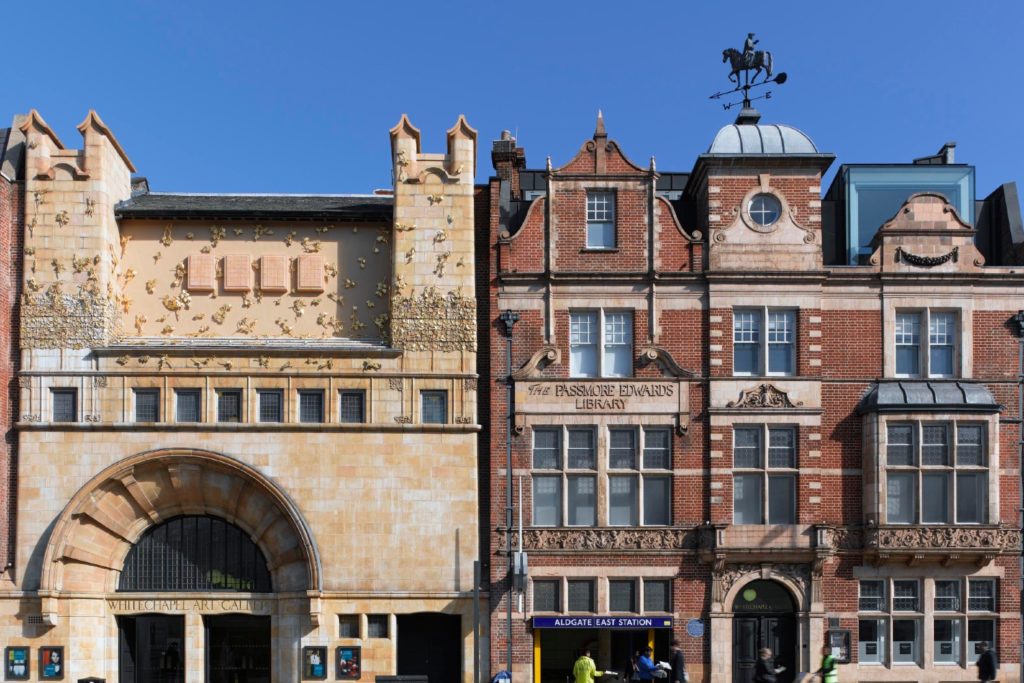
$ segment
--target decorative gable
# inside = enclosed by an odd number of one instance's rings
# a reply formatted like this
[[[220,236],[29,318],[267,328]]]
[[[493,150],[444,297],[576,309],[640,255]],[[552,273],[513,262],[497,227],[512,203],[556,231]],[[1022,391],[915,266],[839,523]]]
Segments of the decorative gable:
[[[963,220],[943,195],[932,193],[918,193],[910,197],[895,215],[881,227],[872,241],[873,252],[870,263],[884,271],[906,272],[928,270],[940,272],[973,271],[984,265],[984,258],[974,245],[975,229]]]

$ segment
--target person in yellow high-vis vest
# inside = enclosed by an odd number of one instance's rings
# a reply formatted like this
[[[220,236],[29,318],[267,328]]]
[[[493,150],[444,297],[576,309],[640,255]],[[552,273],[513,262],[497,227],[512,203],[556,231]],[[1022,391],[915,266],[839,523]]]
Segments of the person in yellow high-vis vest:
[[[821,667],[816,674],[821,677],[822,683],[838,683],[838,662],[832,653],[832,649],[826,645],[822,649],[822,654]]]
[[[597,674],[596,665],[591,656],[590,648],[585,648],[574,664],[572,673],[574,678],[574,683],[594,683],[594,678]]]

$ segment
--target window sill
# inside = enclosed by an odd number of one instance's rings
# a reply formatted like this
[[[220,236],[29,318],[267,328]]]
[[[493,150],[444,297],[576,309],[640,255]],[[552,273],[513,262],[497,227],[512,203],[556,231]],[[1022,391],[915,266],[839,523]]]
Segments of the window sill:
[[[580,249],[580,253],[615,253],[619,252],[619,247],[585,247]]]

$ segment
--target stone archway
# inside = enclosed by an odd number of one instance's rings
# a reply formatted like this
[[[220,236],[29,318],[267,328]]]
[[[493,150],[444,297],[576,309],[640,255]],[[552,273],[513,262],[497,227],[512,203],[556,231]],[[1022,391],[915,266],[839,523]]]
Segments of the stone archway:
[[[317,597],[322,591],[322,568],[316,542],[295,503],[273,482],[241,461],[218,453],[194,449],[166,449],[137,454],[109,466],[84,485],[63,509],[55,524],[43,557],[39,592],[44,620],[56,624],[58,596],[62,593],[113,593],[127,552],[149,527],[181,515],[209,515],[219,517],[245,530],[266,556],[276,592],[308,595],[313,602],[310,611],[313,618],[319,610]]]

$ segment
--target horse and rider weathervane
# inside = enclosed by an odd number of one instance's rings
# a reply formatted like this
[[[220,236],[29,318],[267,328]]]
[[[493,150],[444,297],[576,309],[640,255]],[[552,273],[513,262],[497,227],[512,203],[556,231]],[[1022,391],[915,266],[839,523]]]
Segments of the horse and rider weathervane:
[[[780,85],[786,82],[788,76],[784,71],[773,76],[773,64],[771,51],[756,50],[755,46],[759,43],[754,33],[748,33],[742,52],[733,48],[723,50],[723,62],[730,62],[731,70],[728,79],[737,86],[731,90],[716,93],[709,98],[717,100],[725,96],[742,91],[743,101],[723,103],[725,111],[742,104],[744,109],[751,109],[751,102],[760,99],[770,99],[772,94],[770,90],[757,97],[750,97],[750,89],[774,83]],[[757,80],[764,72],[760,81]]]

